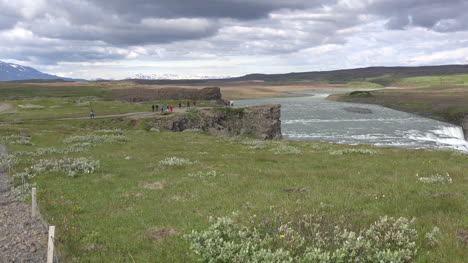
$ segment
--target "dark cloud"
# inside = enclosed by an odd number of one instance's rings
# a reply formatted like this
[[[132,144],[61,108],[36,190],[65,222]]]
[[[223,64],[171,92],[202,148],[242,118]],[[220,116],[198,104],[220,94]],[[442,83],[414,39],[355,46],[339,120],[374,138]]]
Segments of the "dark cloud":
[[[265,17],[274,10],[283,9],[302,9],[319,7],[325,3],[329,4],[336,1],[316,0],[218,0],[205,0],[201,1],[197,0],[160,0],[156,1],[148,0],[96,0],[95,3],[104,9],[109,10],[113,10],[120,14],[139,17],[143,16],[148,17],[152,16],[165,17],[197,17],[220,18],[249,19],[255,19]]]
[[[406,0],[381,0],[372,2],[366,9],[371,13],[376,14],[389,19],[387,26],[391,29],[403,29],[409,26],[418,26],[437,31],[464,31],[468,30],[468,18],[466,10],[468,10],[468,1],[464,0],[414,0],[410,1]],[[453,21],[447,24],[447,20]],[[437,26],[442,23],[445,26]]]
[[[180,57],[231,56],[276,55],[290,54],[322,45],[343,45],[366,25],[374,22],[385,23],[387,29],[404,31],[419,27],[438,32],[457,32],[468,31],[468,1],[464,0],[254,0],[33,0],[0,0],[0,58],[9,57],[20,60],[39,61],[43,63],[94,61],[142,58],[146,56],[153,58],[166,55],[166,59],[176,59]],[[139,48],[144,49],[140,52],[133,51]],[[162,46],[165,52],[159,51]]]

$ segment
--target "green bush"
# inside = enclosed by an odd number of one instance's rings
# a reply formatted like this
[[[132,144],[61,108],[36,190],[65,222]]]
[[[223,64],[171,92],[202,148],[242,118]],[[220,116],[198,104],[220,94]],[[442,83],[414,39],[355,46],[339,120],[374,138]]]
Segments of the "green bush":
[[[414,221],[403,217],[397,218],[383,216],[369,226],[358,231],[350,231],[346,226],[327,223],[322,217],[314,215],[307,215],[296,221],[288,221],[280,216],[273,220],[255,220],[255,226],[251,227],[240,224],[230,217],[210,218],[211,224],[208,229],[200,232],[195,231],[185,236],[189,241],[191,250],[198,255],[200,261],[213,263],[222,262],[293,262],[312,263],[319,262],[323,263],[354,262],[370,263],[377,262],[412,262],[418,250],[416,242],[418,234],[414,226]]]

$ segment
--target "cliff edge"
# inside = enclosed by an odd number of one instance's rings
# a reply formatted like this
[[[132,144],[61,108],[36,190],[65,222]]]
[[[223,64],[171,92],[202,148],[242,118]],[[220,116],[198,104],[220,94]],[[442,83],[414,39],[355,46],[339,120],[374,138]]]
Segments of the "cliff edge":
[[[226,107],[192,110],[184,114],[178,114],[162,115],[155,118],[153,122],[154,127],[167,129],[176,132],[180,132],[190,129],[200,129],[213,135],[230,136],[250,134],[259,139],[270,140],[282,139],[280,115],[280,111],[281,105],[277,104],[269,104],[242,108],[234,108]]]

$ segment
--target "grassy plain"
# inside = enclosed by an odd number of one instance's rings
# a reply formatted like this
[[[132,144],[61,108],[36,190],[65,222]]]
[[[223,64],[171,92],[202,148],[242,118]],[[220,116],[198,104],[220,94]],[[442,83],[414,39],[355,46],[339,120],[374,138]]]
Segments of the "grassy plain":
[[[33,145],[23,145],[4,140],[10,153],[18,153],[19,162],[10,173],[13,175],[43,160],[84,157],[100,161],[100,169],[95,173],[69,177],[59,172],[46,172],[29,179],[30,184],[37,184],[40,211],[48,223],[57,226],[57,246],[63,262],[193,262],[198,259],[183,236],[193,230],[202,230],[208,228],[210,216],[226,216],[238,210],[245,221],[251,215],[267,217],[272,215],[272,211],[285,211],[292,215],[300,215],[319,209],[329,218],[346,214],[354,227],[365,226],[384,215],[400,217],[416,218],[419,249],[415,262],[466,262],[466,232],[468,228],[468,173],[468,155],[460,153],[341,145],[314,142],[284,141],[260,141],[247,138],[219,138],[200,133],[151,132],[144,129],[143,120],[119,119],[52,121],[40,123],[0,124],[0,136],[30,134]],[[108,90],[101,87],[91,87],[89,94],[73,93],[54,96],[51,87],[43,98],[26,98],[37,93],[23,93],[18,100],[9,100],[4,103],[16,105],[41,105],[45,108],[16,113],[23,118],[43,118],[49,116],[54,108],[68,114],[81,114],[81,103],[95,103],[97,111],[148,111],[148,105],[111,101],[101,89]],[[27,155],[45,148],[64,149],[70,145],[64,139],[77,135],[121,133],[128,138],[127,142],[98,144],[76,153],[48,153],[44,151],[39,155]],[[256,94],[260,96],[278,94],[290,89],[297,90],[298,86],[274,87],[259,91],[248,87],[243,94],[232,87],[232,99]],[[452,184],[428,184],[418,181],[416,174],[424,177],[447,174],[454,180]],[[441,230],[440,245],[428,247],[424,234],[430,231],[436,226]],[[193,163],[180,166],[167,166],[159,163],[169,157],[185,158]],[[326,84],[319,86],[300,86],[305,89],[317,89],[334,86]],[[21,182],[17,177],[13,182],[17,185]]]

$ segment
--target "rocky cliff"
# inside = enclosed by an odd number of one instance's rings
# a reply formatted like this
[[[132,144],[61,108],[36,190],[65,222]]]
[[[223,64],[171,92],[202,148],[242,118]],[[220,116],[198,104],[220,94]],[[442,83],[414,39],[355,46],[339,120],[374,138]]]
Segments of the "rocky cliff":
[[[221,135],[228,136],[250,134],[259,139],[266,139],[270,140],[282,138],[281,130],[280,111],[281,105],[277,104],[269,104],[243,108],[227,108],[225,107],[195,110],[190,111],[184,114],[178,114],[162,115],[155,118],[153,123],[155,127],[167,129],[172,131],[179,132],[189,129],[200,129],[214,135]]]
[[[463,129],[465,137],[466,138],[464,139],[468,141],[468,115],[465,115],[464,119],[462,121],[461,125]]]

